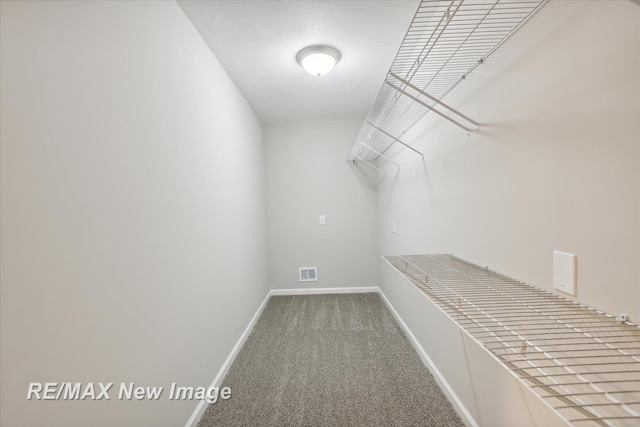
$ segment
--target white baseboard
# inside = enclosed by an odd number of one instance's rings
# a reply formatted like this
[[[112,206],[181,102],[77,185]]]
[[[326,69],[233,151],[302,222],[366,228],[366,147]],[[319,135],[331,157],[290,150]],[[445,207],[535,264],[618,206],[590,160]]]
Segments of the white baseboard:
[[[471,415],[457,395],[437,368],[417,339],[387,298],[380,288],[379,294],[407,336],[425,365],[430,370],[436,381],[466,425],[472,427],[479,427],[477,423]]]
[[[241,349],[263,311],[271,295],[270,291],[261,304],[237,342],[233,348],[215,377],[209,387],[219,387],[240,350]],[[191,416],[187,422],[185,427],[196,427],[207,407],[207,403],[206,400],[201,400],[198,404]]]
[[[331,294],[354,293],[377,293],[381,290],[377,287],[344,287],[340,288],[309,288],[287,289],[272,289],[269,295],[298,295],[321,294]]]

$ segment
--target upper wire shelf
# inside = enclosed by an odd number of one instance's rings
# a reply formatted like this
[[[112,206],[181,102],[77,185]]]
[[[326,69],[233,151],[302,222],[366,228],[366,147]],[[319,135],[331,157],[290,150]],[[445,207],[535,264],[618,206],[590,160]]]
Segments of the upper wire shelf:
[[[432,111],[469,133],[479,131],[480,124],[441,101],[448,94],[541,8],[548,0],[422,0],[379,92],[348,156],[347,161],[361,160],[374,167],[371,161],[383,156],[386,150],[396,142],[408,147],[400,138],[409,129],[428,112]],[[422,156],[421,152],[411,149]]]

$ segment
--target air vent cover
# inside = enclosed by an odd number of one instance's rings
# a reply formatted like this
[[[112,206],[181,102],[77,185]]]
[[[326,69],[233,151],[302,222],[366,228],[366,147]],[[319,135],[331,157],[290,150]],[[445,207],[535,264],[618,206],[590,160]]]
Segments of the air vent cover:
[[[299,281],[302,282],[308,282],[317,281],[317,267],[300,267],[299,270]]]

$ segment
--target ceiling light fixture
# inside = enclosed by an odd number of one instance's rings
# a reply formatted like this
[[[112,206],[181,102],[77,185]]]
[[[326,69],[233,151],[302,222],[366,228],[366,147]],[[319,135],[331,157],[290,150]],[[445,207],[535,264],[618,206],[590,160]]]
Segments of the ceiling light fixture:
[[[322,76],[331,71],[331,70],[340,59],[340,52],[335,48],[327,46],[310,46],[301,50],[296,57],[297,62],[310,74],[316,76]]]

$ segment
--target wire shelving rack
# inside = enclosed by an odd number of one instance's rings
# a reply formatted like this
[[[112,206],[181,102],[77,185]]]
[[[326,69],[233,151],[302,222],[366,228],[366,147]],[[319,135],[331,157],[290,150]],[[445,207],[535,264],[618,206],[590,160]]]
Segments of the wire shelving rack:
[[[451,255],[384,256],[388,263],[412,283],[473,339],[484,348],[553,408],[570,424],[582,427],[600,426],[617,427],[640,426],[640,328],[634,324],[547,291],[542,290]]]
[[[444,98],[474,70],[480,65],[535,14],[548,0],[422,0],[387,75],[352,148],[347,157],[347,161],[363,163],[382,172],[373,162],[380,158],[388,160],[383,154],[395,143],[399,143],[423,157],[422,153],[402,141],[402,136],[430,110],[467,132],[479,132],[480,124],[444,102]]]

